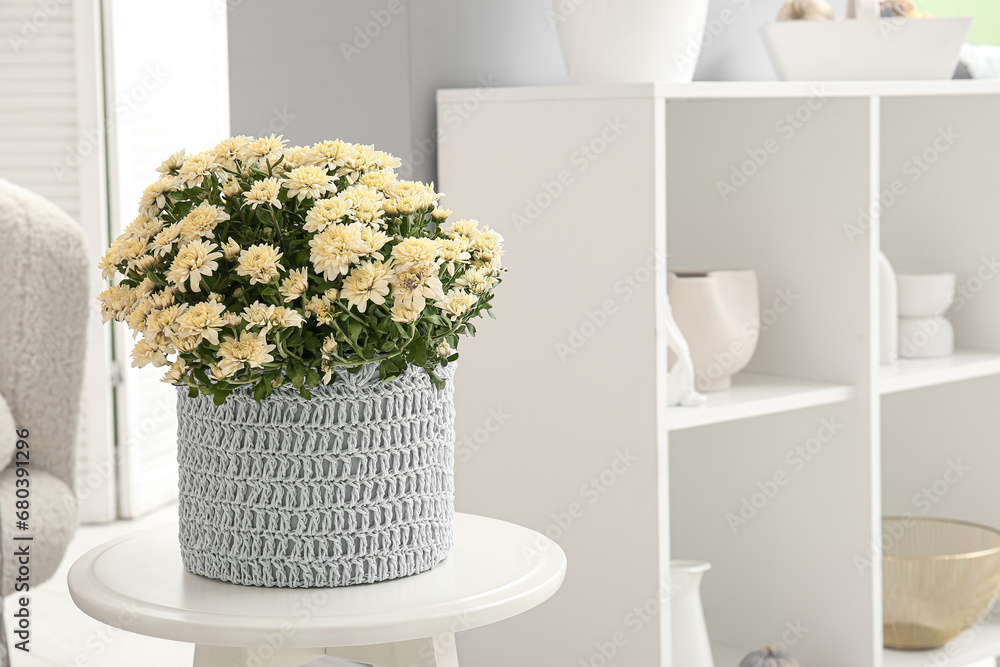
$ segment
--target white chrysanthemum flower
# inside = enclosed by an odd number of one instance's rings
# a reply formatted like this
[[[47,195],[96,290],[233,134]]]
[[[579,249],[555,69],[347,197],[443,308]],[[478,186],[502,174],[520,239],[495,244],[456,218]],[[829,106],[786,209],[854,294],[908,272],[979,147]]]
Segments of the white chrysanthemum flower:
[[[424,271],[410,270],[394,274],[391,284],[391,293],[396,303],[401,302],[422,312],[426,304],[426,299],[441,299],[443,295],[443,285],[437,276]]]
[[[149,218],[153,218],[157,217],[166,205],[167,199],[166,194],[174,190],[175,184],[175,178],[172,176],[163,176],[153,183],[146,187],[139,203],[139,213]]]
[[[460,278],[456,280],[456,284],[468,288],[473,294],[480,294],[486,291],[492,286],[490,282],[491,278],[489,272],[477,267],[472,267],[465,271]]]
[[[346,299],[349,305],[357,307],[358,312],[365,313],[369,301],[379,305],[384,304],[390,290],[389,283],[393,276],[391,268],[382,262],[367,261],[353,268],[348,276],[344,279],[340,294],[341,298]]]
[[[219,223],[230,219],[229,215],[221,208],[207,202],[203,202],[192,210],[178,223],[180,227],[180,238],[184,241],[190,241],[205,238],[214,238],[214,229]]]
[[[288,308],[281,306],[274,306],[274,317],[273,322],[276,327],[281,328],[302,327],[305,321],[301,314],[296,310],[292,308]]]
[[[213,148],[211,152],[216,162],[221,166],[231,171],[235,171],[236,167],[236,160],[241,159],[246,148],[252,140],[249,136],[239,135],[234,137],[228,138],[223,140]]]
[[[222,250],[226,259],[231,260],[241,253],[241,248],[237,242],[230,237],[226,242],[222,244]]]
[[[277,167],[278,172],[285,173],[301,166],[317,165],[316,158],[310,148],[301,146],[294,146],[283,150],[283,158],[281,162]]]
[[[278,179],[273,177],[263,179],[254,183],[249,190],[244,196],[246,203],[250,204],[252,209],[256,209],[258,205],[264,204],[268,204],[276,208],[281,208],[281,203],[278,197],[280,190],[280,185]]]
[[[222,314],[222,317],[226,322],[228,326],[235,328],[242,324],[243,320],[241,314],[232,312],[231,311],[227,311]]]
[[[472,240],[471,248],[477,259],[488,261],[499,258],[503,255],[503,239],[501,235],[488,227],[484,227]]]
[[[338,297],[338,290],[334,288],[330,288],[323,293],[323,297],[331,302],[335,301]]]
[[[439,221],[443,221],[447,219],[453,212],[452,210],[439,207],[437,207],[432,210],[431,215],[434,220]]]
[[[150,295],[150,301],[154,308],[162,309],[168,307],[174,303],[176,289],[172,287],[167,287],[167,288],[157,293]]]
[[[311,249],[310,259],[317,273],[324,275],[327,280],[334,280],[337,276],[348,273],[351,265],[359,262],[360,256],[366,251],[361,235],[361,226],[358,222],[347,225],[343,224],[333,225],[315,236],[309,242]]]
[[[335,192],[336,188],[333,177],[327,174],[325,170],[319,167],[310,165],[296,168],[287,173],[281,183],[288,191],[290,197],[295,197],[300,201],[306,198],[318,199],[328,192]]]
[[[306,311],[316,317],[321,322],[326,321],[330,314],[330,311],[333,304],[331,300],[320,296],[313,296],[306,304]]]
[[[112,285],[100,293],[98,297],[102,308],[102,321],[106,323],[113,319],[120,322],[124,321],[131,309],[135,305],[137,297],[136,291],[130,287],[122,285]]]
[[[225,309],[224,305],[214,300],[193,305],[178,318],[179,327],[178,332],[180,336],[192,336],[197,337],[197,343],[204,339],[215,345],[219,344],[218,333],[228,322],[221,316]]]
[[[353,219],[366,223],[370,223],[382,217],[383,213],[382,203],[384,199],[383,194],[373,187],[364,185],[354,185],[346,188],[341,194],[350,205],[351,209],[350,213]]]
[[[243,318],[249,326],[261,327],[266,332],[270,330],[274,325],[276,320],[275,311],[276,306],[257,301],[245,307],[242,313]]]
[[[159,345],[144,338],[136,343],[131,353],[132,359],[131,367],[139,368],[144,367],[150,364],[157,367],[165,366],[169,363],[161,350]]]
[[[268,353],[276,348],[274,344],[268,344],[263,333],[242,332],[238,338],[226,337],[220,345],[218,353],[219,362],[218,367],[224,377],[228,377],[240,371],[245,367],[254,368],[260,368],[263,364],[273,362],[273,357]]]
[[[324,355],[331,355],[337,350],[338,344],[334,336],[329,334],[323,341],[321,350]]]
[[[300,297],[304,293],[308,286],[307,269],[303,268],[290,270],[287,277],[281,281],[278,290],[282,296],[285,303],[290,302]]]
[[[122,261],[119,251],[119,241],[115,240],[99,262],[98,267],[101,271],[102,278],[106,280],[110,279],[115,275],[118,266]]]
[[[429,272],[437,269],[439,258],[439,248],[437,242],[431,239],[423,238],[406,238],[391,249],[391,254],[398,271],[410,271]]]
[[[162,335],[167,338],[172,338],[177,336],[179,329],[178,318],[186,312],[189,304],[175,304],[161,310],[152,310],[147,317],[145,324],[145,330],[147,337],[151,335]]]
[[[443,341],[436,347],[436,352],[439,357],[446,358],[454,354],[454,350],[453,350],[448,342]]]
[[[217,163],[213,154],[209,152],[203,152],[186,157],[179,171],[178,178],[185,187],[194,187],[202,185],[206,176],[219,166]]]
[[[357,181],[358,185],[371,187],[382,193],[391,192],[397,181],[397,177],[395,173],[389,170],[384,169],[370,172],[361,176]]]
[[[237,178],[231,178],[222,185],[222,193],[228,198],[233,197],[243,192],[242,186]]]
[[[144,255],[134,260],[132,264],[133,268],[141,274],[145,273],[157,262],[157,258],[152,255]]]
[[[161,164],[156,170],[160,173],[166,175],[176,175],[182,165],[185,158],[185,150],[183,149],[173,154],[161,163]]]
[[[480,232],[478,224],[475,220],[462,219],[447,224],[442,229],[446,236],[453,239],[460,237],[464,237],[468,239],[474,239]]]
[[[250,284],[263,283],[269,283],[278,278],[279,274],[281,253],[274,246],[267,244],[254,245],[240,253],[238,263],[237,274],[241,276],[250,276]]]
[[[212,275],[214,271],[218,269],[217,259],[223,257],[222,253],[214,252],[218,246],[199,240],[189,242],[180,249],[175,257],[167,274],[167,278],[181,291],[186,291],[185,285],[189,280],[192,291],[199,292],[201,287],[200,282],[202,278]]]
[[[124,320],[132,331],[133,337],[146,332],[146,321],[153,308],[152,302],[148,300],[139,300],[135,306]]]
[[[303,229],[308,232],[321,232],[331,225],[337,223],[350,212],[350,204],[339,194],[335,197],[316,201],[307,213]]]
[[[243,158],[246,164],[256,164],[262,169],[267,169],[267,164],[276,162],[283,153],[283,149],[287,142],[282,136],[273,134],[250,141],[244,148],[243,153]]]
[[[454,320],[468,312],[471,307],[476,303],[478,297],[460,288],[453,288],[442,298],[434,304],[449,314],[452,320]]]
[[[150,218],[141,212],[122,232],[122,236],[148,241],[152,236],[162,229],[164,223],[158,218]]]
[[[328,171],[334,171],[343,166],[349,161],[353,159],[356,153],[356,149],[354,145],[338,140],[329,140],[314,144],[311,148],[312,164],[323,168]]]
[[[373,255],[381,260],[383,257],[378,251],[388,243],[392,239],[380,230],[368,227],[363,227],[361,234],[362,241],[365,247],[365,254]]]
[[[155,236],[153,238],[153,254],[157,257],[162,257],[173,251],[174,245],[180,237],[181,233],[181,228],[180,223],[175,223],[166,227]]]
[[[439,256],[446,266],[450,275],[454,275],[457,264],[466,263],[470,260],[471,254],[465,250],[465,244],[453,239],[449,239],[445,238],[436,240]]]
[[[170,370],[165,375],[161,382],[172,384],[179,384],[183,376],[187,370],[187,362],[183,359],[179,359],[171,365]]]
[[[391,309],[391,319],[394,321],[407,324],[415,322],[419,317],[422,311],[409,304],[404,303],[401,301],[396,301]]]

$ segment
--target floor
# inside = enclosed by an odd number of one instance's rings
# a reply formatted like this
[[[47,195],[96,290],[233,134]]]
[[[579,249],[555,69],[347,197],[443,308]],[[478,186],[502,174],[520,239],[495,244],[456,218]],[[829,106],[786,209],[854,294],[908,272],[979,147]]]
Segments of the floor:
[[[111,628],[89,617],[77,609],[69,595],[66,578],[70,565],[86,551],[114,538],[140,529],[172,523],[176,520],[176,506],[170,506],[137,520],[80,527],[60,568],[52,579],[37,587],[31,597],[32,630],[31,653],[11,650],[11,667],[134,667],[139,664],[145,667],[177,667],[192,664],[193,645],[142,636]],[[354,664],[330,659],[315,660],[309,667],[345,667]],[[10,636],[7,643],[13,647]]]

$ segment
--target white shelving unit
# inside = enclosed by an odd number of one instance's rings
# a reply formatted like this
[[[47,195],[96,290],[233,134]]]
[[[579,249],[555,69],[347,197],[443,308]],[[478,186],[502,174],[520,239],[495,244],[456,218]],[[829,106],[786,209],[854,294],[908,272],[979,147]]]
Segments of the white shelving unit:
[[[481,664],[670,666],[669,606],[663,587],[672,557],[711,561],[702,589],[710,633],[719,646],[716,667],[735,667],[741,650],[784,642],[806,667],[901,667],[930,664],[934,652],[901,653],[882,649],[880,519],[885,513],[948,516],[1000,526],[1000,409],[1000,263],[1000,83],[940,82],[654,84],[499,89],[482,101],[461,90],[439,92],[439,181],[456,216],[477,218],[505,234],[509,272],[495,304],[499,323],[483,322],[475,344],[464,348],[457,395],[459,449],[456,496],[460,510],[505,518],[546,533],[565,548],[571,565],[562,591],[547,604],[517,619],[462,639],[463,658]],[[760,343],[754,358],[729,391],[715,394],[700,408],[667,408],[665,338],[666,272],[746,267],[758,271],[762,307]],[[947,359],[878,364],[878,249],[882,248],[900,272],[955,272],[962,301],[952,315],[959,352]],[[1000,654],[997,626],[989,625],[946,662],[950,666],[979,667]]]

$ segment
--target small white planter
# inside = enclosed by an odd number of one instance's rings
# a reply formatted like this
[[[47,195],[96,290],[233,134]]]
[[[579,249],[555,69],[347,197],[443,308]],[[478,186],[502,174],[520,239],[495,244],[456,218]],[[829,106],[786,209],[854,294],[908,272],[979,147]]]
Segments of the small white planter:
[[[929,318],[942,315],[951,307],[954,301],[956,286],[956,275],[949,273],[940,274],[901,274],[897,275],[899,309],[899,317],[916,318]]]
[[[654,82],[691,82],[696,67],[707,16],[709,0],[553,0],[553,21],[556,25],[569,77],[574,84]]]
[[[762,25],[762,33],[767,50],[779,78],[788,81],[916,80],[952,78],[957,65],[961,48],[973,19],[966,17],[908,19],[892,18],[873,20],[785,21]]]
[[[700,594],[700,586],[703,575],[712,567],[708,562],[675,560],[671,562],[671,612],[672,664],[679,667],[715,667]]]

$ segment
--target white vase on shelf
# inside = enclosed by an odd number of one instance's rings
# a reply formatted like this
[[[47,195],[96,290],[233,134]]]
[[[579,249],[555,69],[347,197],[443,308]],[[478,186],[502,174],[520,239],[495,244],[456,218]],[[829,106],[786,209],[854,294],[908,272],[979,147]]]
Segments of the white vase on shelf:
[[[760,307],[756,273],[750,269],[737,271],[673,272],[668,273],[668,294],[675,320],[690,348],[695,374],[695,390],[705,392],[719,391],[731,388],[731,378],[748,364],[756,349],[760,331],[759,321]]]
[[[712,567],[709,563],[700,561],[675,560],[671,562],[671,652],[673,665],[687,667],[715,667],[700,594],[700,587],[703,575]]]
[[[659,82],[691,82],[698,58],[708,13],[708,0],[557,0],[553,0],[550,21],[556,26],[570,80],[577,84]]]

